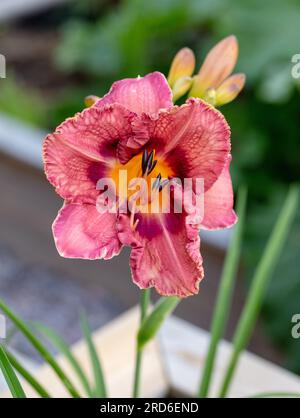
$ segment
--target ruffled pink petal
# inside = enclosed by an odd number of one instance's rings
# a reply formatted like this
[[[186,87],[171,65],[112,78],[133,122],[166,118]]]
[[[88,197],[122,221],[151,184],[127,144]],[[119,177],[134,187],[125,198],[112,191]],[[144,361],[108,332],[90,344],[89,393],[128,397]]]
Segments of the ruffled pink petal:
[[[144,123],[148,125],[148,129],[150,140],[147,147],[156,149],[156,158],[163,158],[173,169],[177,177],[183,178],[204,179],[204,189],[208,190],[220,175],[227,160],[230,149],[230,129],[225,119],[221,113],[211,106],[199,99],[189,99],[185,105],[161,112],[156,120],[145,119]]]
[[[217,180],[209,190],[204,195],[204,217],[201,223],[201,227],[207,229],[218,229],[230,227],[237,222],[237,216],[233,209],[233,191],[231,178],[229,168],[231,157],[229,157],[221,174]]]
[[[117,156],[119,160],[122,164],[126,164],[130,159],[130,158],[136,154],[138,150],[144,146],[149,140],[148,123],[151,119],[149,115],[144,114],[142,118],[138,116],[133,120],[131,124],[132,128],[132,136],[120,140],[117,147]]]
[[[116,215],[107,213],[101,214],[97,211],[95,205],[78,205],[66,203],[59,212],[57,217],[53,224],[53,232],[56,245],[58,251],[61,256],[68,258],[97,259],[109,259],[118,254],[121,249],[121,244],[118,238],[116,228]]]
[[[120,215],[118,222],[118,235],[121,242],[125,245],[132,247],[130,259],[130,264],[134,283],[143,289],[153,287],[162,295],[167,296],[176,295],[174,296],[184,297],[198,293],[199,289],[199,283],[203,276],[202,260],[199,249],[200,241],[198,230],[191,225],[187,224],[185,216],[177,217],[176,226],[171,228],[161,221],[161,228],[156,230],[159,233],[154,233],[150,239],[141,236],[138,231],[133,232],[130,226],[129,219],[126,215]]]
[[[135,118],[134,114],[118,104],[114,104],[103,108],[92,107],[87,109],[62,123],[51,136],[54,136],[57,140],[62,142],[66,145],[86,156],[97,161],[101,161],[106,163],[111,159],[115,159],[116,148],[119,141],[127,139],[133,134],[131,123]]]
[[[95,106],[100,107],[107,104],[118,103],[130,110],[138,114],[145,113],[150,114],[154,114],[163,108],[168,108],[172,106],[172,93],[170,88],[164,75],[159,72],[153,72],[144,77],[130,78],[118,81],[113,84],[108,94],[98,101]]]
[[[87,203],[94,204],[99,193],[96,189],[97,181],[104,176],[106,168],[104,164],[91,159],[66,145],[53,135],[49,135],[44,144],[44,154],[45,172],[49,182],[55,187],[56,191],[61,197],[74,203]]]
[[[43,157],[46,175],[49,181],[53,185],[60,196],[75,203],[94,203],[97,196],[96,185],[98,180],[104,176],[109,166],[115,163],[116,159],[117,144],[133,135],[133,130],[131,123],[136,116],[118,104],[101,109],[93,107],[86,110],[61,124],[54,133],[47,136],[43,146]]]

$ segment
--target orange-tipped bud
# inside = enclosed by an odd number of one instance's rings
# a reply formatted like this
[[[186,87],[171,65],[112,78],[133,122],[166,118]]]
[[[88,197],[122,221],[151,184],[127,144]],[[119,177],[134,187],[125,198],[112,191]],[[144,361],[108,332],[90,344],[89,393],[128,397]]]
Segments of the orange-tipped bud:
[[[240,74],[235,74],[225,80],[218,88],[216,92],[216,106],[221,106],[230,102],[234,100],[243,88],[245,84],[245,80],[246,80],[245,74],[239,73]]]
[[[197,97],[204,97],[206,90],[210,88],[217,89],[220,85],[232,72],[236,64],[238,55],[238,43],[235,36],[232,35],[227,37],[214,46],[207,55],[203,64],[200,69],[198,74],[195,78],[190,94],[190,96]]]
[[[173,95],[173,101],[175,102],[181,97],[187,93],[191,87],[192,83],[192,78],[190,77],[180,77],[175,83],[172,89]]]
[[[84,100],[84,103],[86,107],[90,107],[94,105],[100,98],[98,96],[91,95],[87,96]]]
[[[175,56],[172,62],[168,77],[168,82],[172,89],[176,82],[176,81],[183,77],[189,77],[193,74],[195,67],[195,57],[193,52],[190,48],[185,47],[178,52]]]

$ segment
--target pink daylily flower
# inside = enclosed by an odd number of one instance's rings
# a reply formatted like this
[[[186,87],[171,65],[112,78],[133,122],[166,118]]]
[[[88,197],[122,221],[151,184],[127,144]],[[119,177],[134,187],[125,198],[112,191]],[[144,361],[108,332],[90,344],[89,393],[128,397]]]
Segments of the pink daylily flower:
[[[221,113],[200,99],[189,99],[183,106],[173,106],[172,93],[164,76],[157,71],[143,77],[122,80],[114,83],[108,94],[87,109],[62,123],[56,130],[45,139],[43,153],[46,174],[49,181],[64,200],[64,204],[53,224],[53,232],[58,252],[64,257],[90,259],[109,259],[119,253],[124,245],[131,247],[130,265],[134,282],[141,288],[155,287],[160,294],[184,297],[197,293],[204,274],[200,249],[199,228],[212,229],[225,228],[234,224],[237,219],[233,209],[233,191],[229,172],[230,156],[230,129]],[[96,207],[96,200],[100,193],[96,186],[99,179],[106,177],[115,178],[120,170],[127,170],[129,179],[138,176],[144,156],[149,156],[153,150],[157,163],[147,177],[154,179],[163,173],[165,177],[204,179],[204,218],[197,223],[197,212],[167,213],[99,213]],[[134,226],[131,219],[136,216]]]

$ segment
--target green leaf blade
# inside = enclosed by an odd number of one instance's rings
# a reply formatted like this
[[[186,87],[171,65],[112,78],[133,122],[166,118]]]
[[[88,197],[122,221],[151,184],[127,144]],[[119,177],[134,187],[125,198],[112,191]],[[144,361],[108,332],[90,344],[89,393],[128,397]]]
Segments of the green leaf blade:
[[[5,348],[5,352],[9,361],[13,367],[30,385],[36,392],[38,394],[43,398],[51,398],[50,394],[48,392],[36,379],[29,371],[25,369],[13,354],[6,349]]]
[[[297,212],[299,197],[299,189],[297,185],[291,186],[279,216],[268,241],[264,252],[255,272],[247,299],[235,332],[233,340],[233,350],[222,383],[219,395],[225,397],[228,391],[241,353],[245,348],[250,338],[253,329],[268,285],[277,260],[283,247],[291,225]]]
[[[41,356],[51,367],[63,384],[72,397],[79,398],[80,396],[78,392],[70,380],[47,349],[43,345],[32,332],[26,324],[8,308],[4,301],[0,299],[0,308],[7,317],[11,319],[11,320],[19,330],[27,339],[37,351]]]
[[[211,330],[210,344],[206,358],[202,377],[199,389],[198,395],[201,399],[207,397],[208,393],[216,355],[218,344],[224,332],[229,313],[229,308],[231,303],[234,285],[234,280],[236,276],[241,251],[242,237],[245,220],[247,193],[246,188],[240,188],[238,193],[237,208],[238,221],[226,256],[221,278],[220,285],[214,311]]]
[[[266,392],[264,393],[260,393],[250,396],[250,398],[300,398],[300,393],[296,392]]]
[[[24,391],[20,383],[6,354],[5,350],[1,345],[0,348],[0,367],[11,393],[14,398],[26,398],[25,392]]]
[[[101,364],[100,359],[97,353],[97,351],[92,338],[92,334],[87,320],[86,315],[82,314],[80,319],[81,327],[89,352],[92,366],[93,370],[95,383],[95,387],[93,392],[95,397],[103,398],[107,397],[106,387],[104,378]]]
[[[138,349],[141,350],[150,340],[154,338],[160,328],[166,317],[172,313],[179,303],[181,299],[177,297],[169,296],[171,297],[163,297],[157,302],[152,311],[149,315],[143,322],[138,333],[137,339]]]
[[[41,324],[35,323],[35,326],[40,333],[44,335],[60,353],[65,356],[65,357],[69,362],[74,371],[78,377],[88,397],[92,397],[93,395],[92,390],[86,377],[80,365],[76,359],[72,352],[63,338],[59,335],[52,329]]]

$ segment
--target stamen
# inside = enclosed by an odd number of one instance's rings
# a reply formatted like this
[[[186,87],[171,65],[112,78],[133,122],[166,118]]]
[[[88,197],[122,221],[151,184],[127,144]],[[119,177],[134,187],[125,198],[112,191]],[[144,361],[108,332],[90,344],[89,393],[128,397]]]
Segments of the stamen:
[[[132,205],[130,217],[130,226],[132,230],[136,230],[135,229],[137,225],[137,221],[139,220],[134,221],[135,212],[136,206],[136,201],[134,201]]]
[[[163,191],[162,190],[167,184],[169,184],[170,180],[169,179],[165,179],[164,181],[160,183],[159,190],[159,191]]]
[[[148,170],[147,174],[149,175],[153,170],[155,167],[158,161],[156,160],[154,160],[152,164],[152,168],[151,166],[150,170]]]
[[[147,170],[146,172],[148,176],[150,170],[152,167],[154,155],[154,151],[153,149],[149,155],[147,163]]]
[[[147,169],[148,157],[149,159],[147,149],[144,149],[142,157],[142,174],[144,175],[146,172]]]
[[[134,224],[132,230],[135,231],[138,225],[139,221],[139,219],[137,219]]]
[[[161,175],[160,172],[153,183],[152,188],[152,190],[155,190],[159,188],[161,179]]]
[[[155,167],[157,163],[157,160],[153,160],[155,153],[155,152],[156,151],[152,150],[149,155],[147,149],[144,149],[142,156],[142,174],[143,176],[148,175],[152,172]]]

